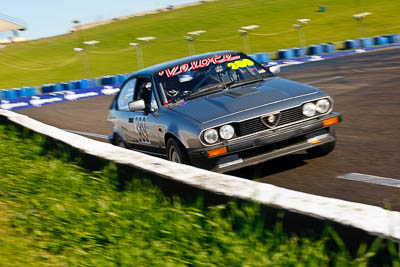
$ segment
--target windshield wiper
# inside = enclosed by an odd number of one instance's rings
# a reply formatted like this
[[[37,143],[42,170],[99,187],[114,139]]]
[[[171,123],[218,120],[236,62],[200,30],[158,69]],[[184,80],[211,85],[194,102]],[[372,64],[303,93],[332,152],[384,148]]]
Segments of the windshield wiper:
[[[233,84],[233,81],[229,81],[229,82],[220,83],[207,86],[201,88],[195,92],[184,98],[187,99],[187,100],[202,96],[220,91],[230,87],[231,84]]]
[[[257,76],[255,77],[249,78],[241,81],[235,82],[230,85],[230,88],[232,88],[245,85],[254,83],[262,81],[266,78],[261,76]]]

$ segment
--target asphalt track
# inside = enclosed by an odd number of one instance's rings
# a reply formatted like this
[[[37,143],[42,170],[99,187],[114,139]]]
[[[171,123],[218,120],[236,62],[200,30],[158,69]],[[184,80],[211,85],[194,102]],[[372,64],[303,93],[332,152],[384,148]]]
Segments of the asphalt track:
[[[322,89],[335,99],[335,111],[342,113],[344,121],[336,129],[338,140],[336,150],[325,157],[317,158],[309,158],[305,152],[284,157],[254,166],[235,171],[228,174],[303,192],[384,207],[400,211],[400,188],[337,178],[352,173],[357,173],[400,180],[400,49],[392,49],[377,52],[365,53],[282,68],[280,76],[309,84]],[[106,136],[112,134],[112,127],[106,120],[109,105],[113,97],[105,96],[23,110],[18,112],[59,128],[92,133]],[[98,141],[103,139],[95,137]]]

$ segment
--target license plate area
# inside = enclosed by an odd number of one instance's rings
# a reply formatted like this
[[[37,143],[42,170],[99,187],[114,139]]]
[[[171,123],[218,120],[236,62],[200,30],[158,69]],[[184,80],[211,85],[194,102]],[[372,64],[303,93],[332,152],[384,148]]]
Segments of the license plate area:
[[[218,166],[220,169],[223,168],[233,165],[238,164],[243,162],[243,159],[239,157],[238,153],[233,155],[230,155],[222,157],[218,160]]]

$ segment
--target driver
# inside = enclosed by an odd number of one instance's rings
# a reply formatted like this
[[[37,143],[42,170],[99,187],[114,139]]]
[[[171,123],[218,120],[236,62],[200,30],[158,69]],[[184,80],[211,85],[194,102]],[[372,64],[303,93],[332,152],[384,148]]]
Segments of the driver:
[[[177,77],[171,77],[167,79],[165,83],[165,90],[168,100],[169,104],[170,103],[179,95],[180,91],[179,86],[179,81],[175,78]]]
[[[145,82],[142,86],[142,98],[145,102],[147,108],[150,107],[151,100],[152,84],[149,80],[148,82]]]
[[[144,87],[146,91],[151,91],[152,84],[150,83],[152,82],[146,82]]]

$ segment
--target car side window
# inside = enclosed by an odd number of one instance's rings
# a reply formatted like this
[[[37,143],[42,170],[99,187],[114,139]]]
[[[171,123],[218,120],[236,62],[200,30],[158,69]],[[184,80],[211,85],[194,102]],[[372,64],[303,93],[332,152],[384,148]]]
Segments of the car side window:
[[[154,111],[158,109],[158,107],[154,93],[153,86],[152,82],[150,77],[140,77],[136,85],[136,89],[133,100],[144,100],[146,106],[146,110],[144,111],[150,112]]]
[[[133,97],[135,92],[136,82],[137,81],[136,79],[132,79],[126,83],[123,88],[122,88],[117,101],[117,106],[118,110],[125,111],[129,111],[129,104],[132,100],[133,102]]]

